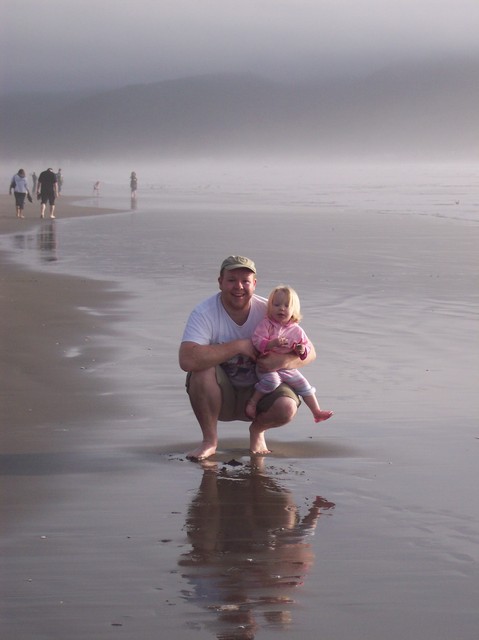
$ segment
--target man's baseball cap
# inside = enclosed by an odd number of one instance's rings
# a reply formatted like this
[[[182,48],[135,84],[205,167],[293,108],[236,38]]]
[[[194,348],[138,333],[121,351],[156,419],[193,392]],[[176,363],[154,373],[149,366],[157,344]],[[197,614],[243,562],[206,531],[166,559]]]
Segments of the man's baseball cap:
[[[224,270],[229,271],[235,269],[245,268],[251,271],[256,275],[256,269],[255,265],[253,261],[246,257],[240,256],[230,256],[221,263],[220,273],[224,271]]]

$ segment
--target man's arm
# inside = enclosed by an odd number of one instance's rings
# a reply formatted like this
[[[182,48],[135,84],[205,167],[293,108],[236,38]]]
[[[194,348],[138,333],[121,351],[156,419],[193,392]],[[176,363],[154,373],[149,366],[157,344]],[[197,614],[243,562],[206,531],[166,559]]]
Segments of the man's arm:
[[[180,346],[179,355],[179,363],[182,370],[189,372],[201,371],[218,365],[227,361],[235,356],[240,354],[250,358],[255,362],[257,354],[250,339],[243,339],[221,344],[209,345],[201,345],[194,342],[182,342]]]
[[[283,354],[271,352],[257,360],[257,365],[260,370],[265,373],[278,370],[279,369],[293,369],[302,367],[313,362],[316,358],[316,352],[313,344],[309,342],[308,349],[308,354],[306,358],[302,360],[294,353]]]

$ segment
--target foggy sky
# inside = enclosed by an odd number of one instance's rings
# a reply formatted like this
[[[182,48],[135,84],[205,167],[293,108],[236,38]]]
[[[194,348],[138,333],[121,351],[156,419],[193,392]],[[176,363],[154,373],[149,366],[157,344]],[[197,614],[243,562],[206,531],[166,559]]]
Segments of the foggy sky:
[[[92,89],[116,87],[208,73],[225,72],[252,72],[275,79],[326,77],[379,69],[390,62],[436,56],[479,55],[479,0],[240,0],[90,0],[24,0],[16,4],[2,2],[0,10],[0,90],[3,94],[14,91]]]

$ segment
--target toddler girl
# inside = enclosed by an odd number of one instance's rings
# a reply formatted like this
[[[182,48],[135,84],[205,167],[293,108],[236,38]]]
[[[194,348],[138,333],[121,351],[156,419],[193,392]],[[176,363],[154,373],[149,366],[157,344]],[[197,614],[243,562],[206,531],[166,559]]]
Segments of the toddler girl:
[[[264,354],[269,351],[283,353],[294,352],[303,360],[308,356],[309,339],[298,323],[301,319],[299,298],[296,292],[289,286],[281,285],[274,288],[268,299],[267,315],[257,326],[252,336],[252,343],[260,354]],[[296,369],[282,369],[266,373],[257,370],[258,382],[255,386],[255,390],[245,409],[246,415],[251,419],[256,418],[256,405],[262,396],[273,391],[283,382],[287,384],[302,398],[313,414],[315,422],[325,421],[332,416],[334,412],[321,410],[315,395],[315,390],[304,376]]]

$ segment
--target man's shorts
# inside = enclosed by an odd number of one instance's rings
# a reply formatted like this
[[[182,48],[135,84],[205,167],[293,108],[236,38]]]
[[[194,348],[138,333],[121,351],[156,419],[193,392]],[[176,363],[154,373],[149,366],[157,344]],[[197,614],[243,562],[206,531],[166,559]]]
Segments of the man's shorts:
[[[222,393],[222,404],[219,417],[219,421],[235,421],[233,420],[252,421],[245,415],[245,408],[254,391],[254,386],[242,387],[234,387],[224,370],[221,366],[216,366],[216,378]],[[298,408],[301,403],[299,396],[287,385],[282,383],[271,393],[267,394],[261,398],[257,405],[257,411],[258,413],[267,411],[279,397],[288,397],[294,400]],[[191,373],[188,373],[186,380],[186,389],[188,393]]]
[[[51,192],[45,193],[41,192],[41,204],[43,205],[47,203],[47,202],[52,206],[54,205],[55,201],[55,193]]]

